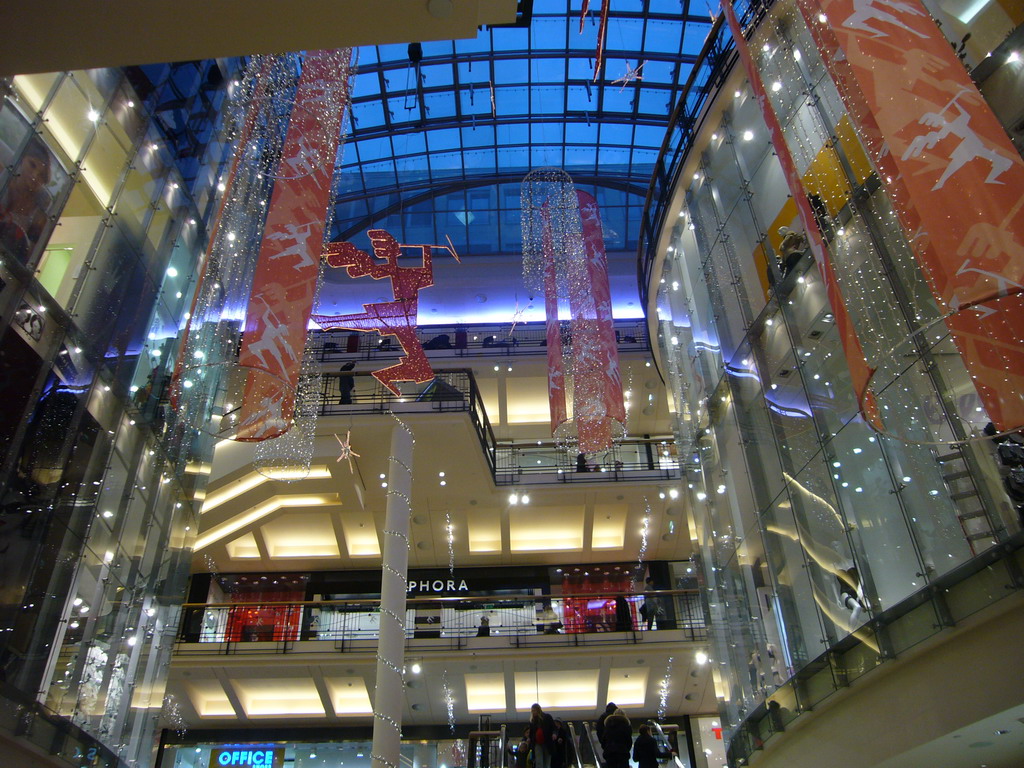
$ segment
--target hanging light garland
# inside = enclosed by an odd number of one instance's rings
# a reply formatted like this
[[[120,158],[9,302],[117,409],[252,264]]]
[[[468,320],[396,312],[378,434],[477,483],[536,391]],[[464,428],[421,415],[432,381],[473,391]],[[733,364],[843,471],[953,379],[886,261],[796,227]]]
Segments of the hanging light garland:
[[[558,443],[585,454],[609,450],[613,440],[624,436],[625,413],[607,282],[607,267],[597,202],[591,195],[577,191],[570,175],[561,169],[545,168],[530,172],[522,181],[521,194],[524,283],[528,289],[544,295],[547,326],[548,384],[552,434]],[[572,316],[571,333],[564,335],[559,323],[559,299],[567,299]],[[565,368],[571,368],[573,420],[568,420],[565,397],[570,384],[565,377]]]
[[[665,718],[667,711],[670,688],[672,668],[675,659],[671,655],[668,659],[665,671],[658,687],[659,704],[657,712],[657,718],[659,721]]]
[[[449,567],[450,575],[454,576],[455,561],[454,542],[454,527],[451,521],[450,511],[446,509],[445,516],[445,525],[449,560]]]
[[[186,721],[181,705],[174,693],[168,693],[164,696],[161,716],[161,720],[167,724],[174,731],[177,736],[182,737],[185,735],[188,729]]]
[[[294,418],[291,428],[281,436],[259,442],[255,448],[253,465],[255,470],[268,479],[285,482],[296,482],[308,477],[312,464],[317,424],[322,406],[323,378],[320,363],[322,340],[319,334],[310,333],[303,356],[302,371],[297,388]]]
[[[637,570],[638,578],[642,578],[644,571],[649,540],[650,522],[652,511],[648,498],[645,495],[644,500],[645,510],[641,530],[641,539],[640,548],[638,553]]]
[[[447,670],[442,671],[442,680],[443,694],[446,707],[447,719],[449,730],[454,735],[455,731],[454,698],[453,693],[449,684],[447,676]]]

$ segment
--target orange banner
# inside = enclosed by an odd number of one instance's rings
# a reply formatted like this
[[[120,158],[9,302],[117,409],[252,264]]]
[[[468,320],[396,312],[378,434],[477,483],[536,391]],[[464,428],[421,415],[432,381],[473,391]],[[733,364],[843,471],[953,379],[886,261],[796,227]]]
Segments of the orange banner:
[[[897,212],[902,228],[950,330],[988,416],[1001,432],[1024,426],[1024,298],[1024,163],[939,29],[919,0],[797,0],[798,6]]]
[[[617,342],[615,334],[608,271],[608,266],[599,207],[595,198],[587,192],[577,191],[581,218],[584,251],[587,267],[587,274],[593,300],[594,319],[599,343],[598,351],[599,355],[598,366],[603,372],[603,384],[604,410],[606,416],[621,423],[626,422]]]
[[[239,440],[257,441],[281,435],[290,426],[294,410],[296,390],[318,276],[325,224],[345,100],[338,93],[347,87],[348,50],[335,51],[312,51],[305,57],[280,161],[280,169],[271,197],[257,269],[249,301],[239,363],[243,367],[265,371],[268,375],[249,374],[237,433]]]
[[[762,113],[767,128],[817,265],[820,271],[839,334],[855,391],[863,417],[877,429],[881,430],[882,424],[876,403],[867,386],[874,371],[867,364],[858,336],[850,318],[836,280],[829,253],[823,239],[794,160],[783,135],[780,123],[768,97],[734,12],[728,0],[721,0],[741,61],[746,69],[753,93]]]

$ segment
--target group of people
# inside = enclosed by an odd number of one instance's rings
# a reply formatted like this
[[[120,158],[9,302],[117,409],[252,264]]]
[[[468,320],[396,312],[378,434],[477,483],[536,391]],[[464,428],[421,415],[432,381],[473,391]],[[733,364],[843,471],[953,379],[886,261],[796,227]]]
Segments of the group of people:
[[[535,703],[531,708],[531,719],[523,734],[523,739],[520,744],[510,746],[514,759],[513,768],[566,768],[575,762],[575,748],[567,726],[562,720],[554,718],[543,711],[540,705]]]
[[[630,755],[640,768],[658,768],[660,753],[659,745],[651,732],[650,726],[644,724],[639,727],[638,734],[634,742],[632,724],[624,712],[610,701],[596,723],[596,733],[602,748],[607,768],[629,768]]]
[[[621,708],[610,701],[596,723],[596,733],[602,749],[607,768],[629,768],[630,756],[642,768],[658,768],[659,760],[663,758],[663,752],[648,725],[641,725],[634,741],[632,724]],[[531,718],[520,744],[509,747],[514,757],[514,768],[566,768],[575,762],[575,746],[565,723],[544,712],[538,703],[531,706]]]

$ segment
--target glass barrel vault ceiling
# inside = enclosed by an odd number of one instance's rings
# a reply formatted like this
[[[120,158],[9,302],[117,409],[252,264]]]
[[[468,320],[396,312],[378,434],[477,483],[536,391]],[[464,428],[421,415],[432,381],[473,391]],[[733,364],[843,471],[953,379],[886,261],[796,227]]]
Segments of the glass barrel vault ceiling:
[[[529,170],[552,165],[569,171],[579,188],[595,193],[601,206],[608,252],[635,250],[641,209],[670,113],[711,26],[708,9],[689,0],[611,0],[605,58],[597,83],[593,82],[601,2],[594,0],[580,33],[580,0],[535,0],[529,27],[483,28],[475,39],[422,43],[422,61],[414,65],[407,44],[359,47],[350,126],[338,173],[332,239],[365,243],[366,228],[385,227],[406,243],[442,243],[450,236],[460,254],[518,254],[520,250],[519,182]]]

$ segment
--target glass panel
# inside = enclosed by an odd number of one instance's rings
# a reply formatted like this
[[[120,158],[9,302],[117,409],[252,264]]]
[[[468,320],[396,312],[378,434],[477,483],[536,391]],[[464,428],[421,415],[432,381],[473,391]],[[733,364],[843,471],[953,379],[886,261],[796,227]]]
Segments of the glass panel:
[[[44,116],[54,137],[68,155],[73,158],[78,158],[86,142],[92,135],[95,125],[90,119],[90,110],[98,110],[100,105],[92,105],[72,78],[64,78]]]
[[[100,243],[75,306],[78,323],[85,336],[100,354],[113,357],[141,348],[146,330],[148,317],[157,288],[149,279],[133,248],[117,228],[108,228]]]

